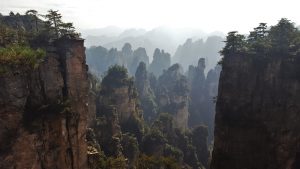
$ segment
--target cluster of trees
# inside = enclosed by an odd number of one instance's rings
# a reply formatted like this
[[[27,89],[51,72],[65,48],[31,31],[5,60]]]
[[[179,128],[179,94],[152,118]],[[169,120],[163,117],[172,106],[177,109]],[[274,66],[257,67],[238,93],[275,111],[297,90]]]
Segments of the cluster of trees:
[[[166,168],[175,169],[184,166],[188,168],[205,168],[208,166],[207,131],[207,127],[203,126],[196,126],[192,129],[182,128],[176,123],[176,118],[177,108],[181,106],[183,102],[187,101],[188,89],[188,82],[180,70],[180,66],[176,64],[172,66],[160,76],[160,78],[153,84],[152,76],[147,71],[145,63],[141,62],[136,72],[136,80],[130,77],[125,67],[117,65],[111,66],[107,72],[101,83],[100,89],[97,93],[97,110],[95,123],[92,127],[95,134],[94,138],[89,140],[96,140],[90,146],[96,148],[99,153],[98,166],[107,166],[103,168]],[[172,100],[168,103],[163,105],[158,104],[161,97],[157,94],[159,93]],[[173,99],[181,96],[186,99],[177,103]],[[177,90],[181,92],[175,96]],[[92,159],[89,165],[93,166]],[[184,103],[188,108],[188,103]]]
[[[24,15],[15,15],[12,11],[9,16],[0,16],[0,47],[4,47],[11,44],[26,45],[30,45],[32,46],[40,43],[40,41],[44,41],[48,42],[54,39],[59,38],[63,36],[80,37],[80,34],[76,33],[74,27],[72,23],[62,21],[62,15],[57,11],[53,10],[49,10],[47,14],[44,15],[40,14],[35,10],[27,10]]]
[[[267,23],[260,23],[258,27],[254,28],[254,30],[247,36],[242,35],[235,31],[229,32],[226,38],[226,44],[224,48],[219,52],[224,56],[233,54],[237,54],[258,55],[263,56],[286,55],[290,55],[288,56],[298,55],[300,51],[300,32],[290,20],[284,18],[279,21],[277,25],[271,26],[268,30]]]
[[[67,35],[78,37],[81,34],[76,33],[74,28],[73,23],[67,22],[63,22],[62,19],[62,15],[56,10],[50,10],[49,9],[48,14],[44,15],[40,15],[43,16],[46,20],[46,27],[51,30],[49,31],[54,31],[56,38],[58,38]],[[37,16],[35,15],[34,15],[35,17]]]
[[[35,10],[27,10],[24,15],[16,14],[16,15],[12,12],[7,16],[0,15],[0,61],[1,65],[0,70],[3,73],[8,71],[12,67],[32,68],[36,68],[43,59],[46,54],[44,48],[53,40],[64,36],[79,37],[79,33],[76,33],[72,23],[66,23],[62,21],[62,15],[57,11],[51,10],[50,9],[46,15],[41,15]]]

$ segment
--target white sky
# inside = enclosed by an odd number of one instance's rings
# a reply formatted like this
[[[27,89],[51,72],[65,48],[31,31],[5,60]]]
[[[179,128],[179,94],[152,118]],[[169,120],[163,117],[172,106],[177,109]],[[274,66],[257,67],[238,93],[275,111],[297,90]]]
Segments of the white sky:
[[[0,0],[0,12],[7,15],[9,11],[14,11],[22,13],[29,9],[36,9],[41,13],[45,13],[49,9],[59,10],[64,16],[63,20],[74,23],[77,28],[81,29],[98,28],[112,25],[124,28],[140,28],[151,29],[160,26],[165,26],[173,28],[198,28],[206,32],[220,31],[227,32],[233,30],[237,30],[242,33],[246,33],[261,22],[266,22],[270,25],[276,24],[279,19],[283,17],[287,18],[300,25],[300,0],[204,0],[115,0]]]

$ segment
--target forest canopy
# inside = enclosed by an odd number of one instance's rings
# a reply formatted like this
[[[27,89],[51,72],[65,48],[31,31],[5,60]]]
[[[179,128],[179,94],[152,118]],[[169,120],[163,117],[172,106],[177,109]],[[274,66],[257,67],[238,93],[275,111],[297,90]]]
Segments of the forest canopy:
[[[235,54],[247,54],[267,56],[270,55],[283,55],[294,56],[299,54],[300,50],[300,31],[296,28],[294,23],[289,20],[283,17],[277,24],[268,28],[266,23],[260,23],[258,27],[255,27],[253,31],[247,36],[239,34],[235,31],[229,32],[226,38],[226,44],[224,48],[219,52],[224,56]]]
[[[0,69],[1,73],[7,72],[9,67],[15,67],[26,66],[26,68],[36,68],[43,59],[46,54],[45,47],[47,46],[56,39],[66,36],[71,38],[75,38],[80,36],[80,34],[76,33],[72,23],[62,21],[62,15],[57,11],[53,10],[49,10],[46,15],[40,14],[35,10],[31,9],[31,10],[26,11],[24,15],[16,14],[10,12],[9,16],[0,16],[0,61],[1,65]]]

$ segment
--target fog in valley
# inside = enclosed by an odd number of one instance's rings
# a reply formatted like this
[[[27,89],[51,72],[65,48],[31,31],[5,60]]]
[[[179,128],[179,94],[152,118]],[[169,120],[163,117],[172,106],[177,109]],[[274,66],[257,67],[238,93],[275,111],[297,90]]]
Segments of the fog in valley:
[[[213,0],[208,1],[194,0],[37,0],[1,0],[0,5],[0,169],[300,169],[300,163],[300,65],[300,30],[299,3],[293,0],[279,1],[267,0],[263,1]]]

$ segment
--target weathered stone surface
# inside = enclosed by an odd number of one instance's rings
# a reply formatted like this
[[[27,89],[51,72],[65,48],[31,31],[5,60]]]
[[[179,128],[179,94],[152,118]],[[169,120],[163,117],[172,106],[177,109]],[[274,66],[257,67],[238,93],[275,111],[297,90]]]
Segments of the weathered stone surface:
[[[300,122],[300,71],[299,67],[300,63],[300,56],[295,56],[291,57],[279,56],[260,57],[256,56],[251,57],[247,56],[231,55],[224,58],[223,66],[220,78],[219,93],[217,101],[215,128],[215,137],[213,155],[211,169],[294,169],[299,168],[300,158]]]
[[[88,91],[87,70],[85,59],[83,40],[66,39],[62,39],[55,44],[57,51],[48,52],[44,62],[36,69],[31,71],[13,70],[5,74],[0,75],[0,162],[0,168],[11,169],[79,169],[86,168],[86,153],[87,151],[85,139],[87,112],[87,95]]]
[[[189,91],[188,82],[186,78],[182,73],[182,70],[179,64],[174,64],[160,76],[158,80],[158,84],[159,84],[156,91],[157,101],[160,108],[160,112],[167,112],[173,115],[174,121],[176,127],[184,130],[187,129],[188,125],[187,126],[188,122],[189,113],[188,109],[189,105]]]

